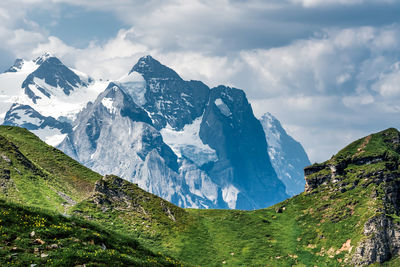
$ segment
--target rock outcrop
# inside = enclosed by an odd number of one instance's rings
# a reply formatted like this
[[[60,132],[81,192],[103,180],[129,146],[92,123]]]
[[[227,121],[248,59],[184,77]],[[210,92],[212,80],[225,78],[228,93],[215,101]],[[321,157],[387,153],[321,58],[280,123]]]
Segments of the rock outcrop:
[[[364,231],[363,233],[367,238],[361,241],[356,249],[352,259],[352,264],[359,266],[363,266],[375,263],[382,263],[388,260],[393,256],[399,254],[400,244],[400,226],[392,221],[393,220],[384,215],[379,215],[372,218],[364,225]]]
[[[351,144],[327,161],[320,164],[315,164],[304,169],[306,182],[305,193],[310,194],[318,192],[345,192],[350,191],[357,187],[365,188],[364,192],[370,192],[371,200],[369,210],[373,209],[373,214],[364,224],[362,232],[363,237],[356,247],[351,256],[352,265],[363,266],[375,263],[382,263],[400,254],[400,225],[397,219],[400,213],[400,148],[399,144],[400,134],[396,129],[392,128],[376,134],[368,136]]]
[[[183,212],[183,210],[164,200],[158,197],[148,193],[139,188],[138,186],[114,175],[105,175],[104,177],[96,182],[94,188],[92,195],[87,201],[96,205],[101,210],[104,212],[111,210],[126,212],[132,216],[137,216],[139,213],[143,218],[147,218],[150,220],[155,216],[163,216],[174,222],[176,221],[175,215]]]

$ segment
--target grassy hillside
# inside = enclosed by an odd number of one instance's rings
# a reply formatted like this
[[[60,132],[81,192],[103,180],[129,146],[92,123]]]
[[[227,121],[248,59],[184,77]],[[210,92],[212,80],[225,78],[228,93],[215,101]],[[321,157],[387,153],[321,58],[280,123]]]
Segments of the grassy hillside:
[[[80,201],[91,196],[96,181],[100,179],[100,175],[84,167],[58,150],[46,144],[27,130],[15,127],[0,126],[0,265],[27,266],[31,264],[58,266],[73,266],[83,264],[95,266],[125,265],[132,266],[173,266],[181,264],[169,257],[156,254],[145,248],[134,238],[97,225],[92,222],[67,215],[70,209]]]
[[[109,231],[97,225],[89,223],[77,218],[67,218],[57,214],[37,208],[25,207],[0,200],[0,265],[29,266],[33,264],[40,266],[44,265],[53,266],[74,266],[78,265],[95,266],[182,266],[177,261],[165,256],[157,255],[141,246],[135,239]]]
[[[154,248],[189,263],[204,266],[289,266],[352,266],[356,263],[363,263],[356,260],[357,247],[369,238],[364,232],[365,224],[374,218],[382,214],[397,221],[398,209],[387,198],[388,189],[396,187],[399,180],[397,175],[399,163],[398,130],[390,129],[356,141],[341,151],[330,160],[320,164],[316,164],[306,169],[308,188],[306,192],[269,208],[255,211],[209,210],[186,210],[171,220],[166,212],[150,210],[154,207],[161,207],[160,203],[154,201],[144,202],[134,197],[148,194],[132,184],[132,203],[141,203],[136,210],[114,208],[115,203],[107,205],[89,199],[75,206],[74,210],[89,214],[96,214],[91,219],[104,223],[112,221],[120,231],[137,237]],[[373,258],[372,261],[387,261],[390,257]],[[175,212],[181,210],[175,207]],[[386,264],[395,266],[390,262]]]
[[[26,246],[16,258],[20,261],[33,258],[35,253],[27,244],[33,244],[29,234],[34,230],[17,220],[30,211],[32,217],[41,216],[50,222],[39,233],[42,240],[51,245],[53,239],[63,239],[58,245],[71,248],[70,252],[55,254],[50,250],[46,259],[35,259],[40,263],[49,263],[44,260],[61,261],[64,257],[71,262],[76,256],[78,261],[73,264],[82,264],[81,256],[88,253],[94,257],[101,246],[114,247],[122,257],[120,262],[117,257],[115,264],[125,264],[131,255],[139,263],[145,263],[149,257],[167,265],[174,258],[191,265],[200,266],[350,266],[384,262],[384,266],[398,266],[399,260],[396,255],[400,249],[399,203],[400,197],[400,135],[396,129],[389,129],[358,140],[342,150],[328,161],[305,168],[307,185],[305,192],[272,207],[255,211],[182,209],[158,197],[144,191],[136,185],[111,175],[103,177],[83,167],[57,150],[46,145],[27,131],[13,127],[0,127],[0,188],[4,199],[26,205],[1,202],[2,210],[8,209],[12,216],[0,217],[0,228],[3,233],[15,233],[12,237],[0,238],[0,256],[5,263],[13,257],[13,246],[21,247]],[[107,262],[108,253],[102,252],[99,263]],[[98,233],[106,239],[91,239],[94,233]],[[68,234],[64,234],[63,224],[68,225]],[[171,256],[169,257],[155,257],[152,253]],[[69,254],[72,250],[83,251],[79,254]],[[65,218],[59,213],[67,213],[72,218]],[[71,242],[71,236],[83,242]],[[87,244],[93,245],[93,250],[87,251]],[[45,209],[30,208],[26,206],[36,206]],[[91,229],[87,236],[84,229]],[[143,248],[151,248],[151,252]]]
[[[69,207],[89,196],[93,188],[95,182],[102,177],[100,175],[83,166],[60,151],[44,143],[37,137],[25,129],[16,127],[6,126],[0,126],[0,166],[2,173],[0,176],[0,184],[3,184],[0,189],[7,198],[17,202],[32,205],[36,205],[61,212],[67,212]],[[11,180],[6,178],[11,176]]]
[[[199,210],[189,209],[175,217],[177,221],[171,220],[161,209],[154,213],[145,208],[140,208],[136,211],[113,208],[107,209],[90,201],[86,201],[76,206],[75,211],[79,210],[84,214],[91,214],[91,219],[104,224],[108,224],[110,228],[136,237],[144,243],[157,250],[189,263],[202,266],[217,266],[227,264],[227,266],[292,266],[297,264],[307,266],[313,265],[322,266],[338,266],[345,265],[349,250],[343,247],[349,239],[353,247],[362,236],[360,232],[364,222],[368,216],[372,216],[374,211],[368,212],[363,208],[369,205],[367,198],[364,202],[361,196],[352,216],[346,215],[347,210],[342,208],[352,205],[356,202],[349,193],[339,200],[337,196],[326,196],[323,192],[311,195],[302,194],[268,209],[253,211],[223,210]],[[153,207],[162,207],[151,199]]]

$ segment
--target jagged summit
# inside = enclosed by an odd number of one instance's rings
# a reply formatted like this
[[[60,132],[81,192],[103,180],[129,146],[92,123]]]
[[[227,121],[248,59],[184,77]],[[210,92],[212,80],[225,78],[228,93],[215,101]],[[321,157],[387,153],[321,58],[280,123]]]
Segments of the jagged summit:
[[[59,88],[63,91],[65,95],[70,95],[72,91],[78,87],[87,87],[92,80],[90,78],[86,81],[82,80],[76,73],[67,67],[57,58],[52,56],[48,52],[35,60],[35,63],[40,65],[35,71],[28,75],[22,84],[22,88],[25,90],[25,94],[32,99],[34,103],[43,96],[50,98],[52,94],[56,93],[53,88]],[[34,92],[37,90],[43,95],[41,96]]]
[[[44,52],[42,55],[33,60],[33,63],[34,61],[37,65],[41,65],[43,62],[52,57],[56,57],[54,56],[49,52]]]
[[[11,72],[18,72],[22,67],[24,63],[24,60],[19,58],[17,58],[12,66],[8,69],[4,71],[4,73]]]
[[[40,65],[48,59],[54,56],[48,52],[45,52],[40,56],[36,58],[33,60],[27,61],[23,59],[19,58],[16,59],[11,67],[3,72],[3,73],[12,72],[17,72],[21,70],[26,62],[28,62],[32,63],[35,68]]]
[[[149,55],[142,57],[138,60],[138,61],[133,67],[129,73],[131,73],[135,71],[143,75],[143,76],[146,80],[154,78],[165,79],[172,79],[181,80],[180,76],[173,70],[170,68],[162,64],[158,61]]]

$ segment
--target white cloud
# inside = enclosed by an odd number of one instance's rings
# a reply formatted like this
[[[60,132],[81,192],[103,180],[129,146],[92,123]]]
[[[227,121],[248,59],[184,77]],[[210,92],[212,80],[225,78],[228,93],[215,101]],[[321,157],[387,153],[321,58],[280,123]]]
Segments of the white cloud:
[[[390,67],[390,71],[386,73],[382,73],[379,77],[379,78],[372,86],[372,88],[376,91],[380,93],[380,95],[386,98],[400,97],[400,62],[396,62]]]
[[[251,51],[242,51],[241,57],[258,79],[247,91],[257,115],[269,111],[273,113],[282,121],[283,125],[290,128],[293,135],[304,144],[312,160],[322,161],[352,140],[347,137],[360,137],[364,134],[390,127],[399,127],[400,123],[394,115],[400,112],[400,65],[399,61],[400,47],[393,44],[399,41],[400,28],[397,24],[384,28],[368,27],[328,30],[320,37],[297,41],[290,45],[271,49]]]
[[[351,108],[356,107],[360,105],[366,105],[374,103],[374,98],[372,95],[368,94],[363,94],[365,95],[361,95],[347,96],[343,97],[343,102],[346,107]]]
[[[302,6],[310,8],[311,7],[323,6],[336,5],[357,5],[361,4],[380,3],[393,3],[397,0],[292,0],[290,1],[297,4],[301,4]]]

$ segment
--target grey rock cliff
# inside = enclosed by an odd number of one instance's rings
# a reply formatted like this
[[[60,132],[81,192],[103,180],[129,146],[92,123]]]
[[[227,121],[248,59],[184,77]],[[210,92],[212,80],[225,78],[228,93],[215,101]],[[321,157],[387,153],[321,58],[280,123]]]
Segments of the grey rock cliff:
[[[229,185],[233,185],[238,192],[234,197],[236,198],[236,208],[241,209],[252,209],[266,207],[283,200],[287,197],[283,183],[278,179],[269,159],[267,151],[267,144],[261,124],[254,116],[251,106],[248,102],[244,92],[238,89],[223,86],[219,86],[211,89],[209,101],[206,107],[200,129],[200,136],[204,143],[207,144],[217,152],[218,160],[209,169],[210,176],[229,192]],[[229,198],[228,193],[222,195],[227,201]]]
[[[279,178],[286,186],[286,193],[291,196],[298,194],[304,191],[305,183],[303,168],[311,164],[305,151],[301,144],[288,135],[279,122],[272,114],[266,113],[259,119],[262,125],[265,133],[268,144],[268,153],[272,164]]]
[[[154,126],[159,130],[165,127],[168,123],[173,129],[180,130],[187,124],[189,124],[196,118],[202,115],[206,101],[208,100],[209,88],[201,82],[197,81],[185,81],[173,70],[165,66],[150,56],[140,58],[129,73],[136,72],[142,75],[146,82],[145,103],[143,107],[150,115],[153,121]]]
[[[398,224],[394,224],[391,219],[383,215],[379,215],[372,218],[364,225],[364,230],[363,234],[367,237],[357,247],[352,259],[352,264],[359,266],[365,266],[374,263],[382,263],[388,260],[394,255],[399,254],[400,244],[400,227]]]

